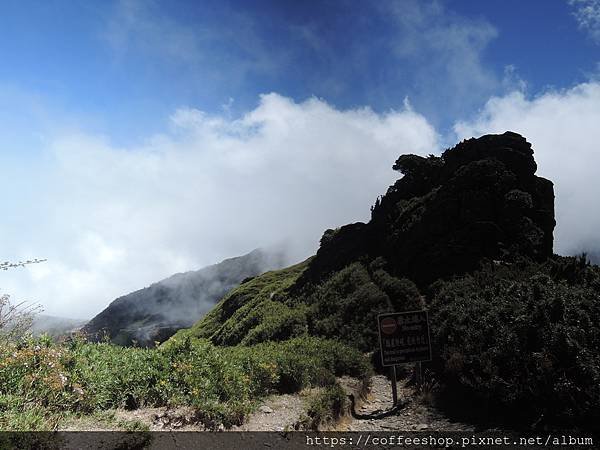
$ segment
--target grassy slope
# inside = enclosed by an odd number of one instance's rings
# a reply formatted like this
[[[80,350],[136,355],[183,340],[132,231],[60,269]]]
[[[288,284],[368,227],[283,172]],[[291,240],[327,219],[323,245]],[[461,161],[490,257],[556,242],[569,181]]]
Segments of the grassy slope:
[[[170,341],[179,340],[187,336],[210,339],[216,343],[224,343],[223,335],[228,333],[235,333],[236,343],[249,343],[255,339],[251,336],[243,336],[237,330],[257,324],[265,324],[260,315],[275,311],[277,315],[282,318],[289,309],[283,303],[276,301],[286,295],[286,291],[295,282],[307,265],[309,260],[303,262],[281,270],[267,272],[244,283],[231,291],[203,318],[189,329],[180,330],[172,337]]]
[[[305,285],[301,291],[290,292],[290,289],[308,265],[306,261],[289,268],[264,274],[245,283],[233,290],[221,300],[214,309],[190,329],[180,330],[175,337],[180,339],[186,336],[208,339],[216,345],[251,345],[268,341],[282,341],[296,336],[308,335],[341,340],[363,351],[372,351],[377,341],[376,324],[376,315],[385,311],[413,309],[423,306],[418,290],[410,281],[390,276],[381,266],[380,261],[369,263],[356,262],[338,271],[318,285]]]

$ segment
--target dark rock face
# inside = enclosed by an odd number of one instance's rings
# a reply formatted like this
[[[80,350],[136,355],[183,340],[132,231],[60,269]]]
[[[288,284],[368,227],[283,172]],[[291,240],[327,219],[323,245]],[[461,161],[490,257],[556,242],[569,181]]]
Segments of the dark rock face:
[[[155,342],[163,342],[180,329],[190,327],[215,305],[217,301],[246,278],[257,276],[265,271],[282,267],[284,263],[283,255],[267,253],[261,250],[256,250],[246,255],[225,260],[218,264],[195,271],[178,274],[147,287],[116,299],[104,310],[83,327],[82,331],[91,341],[101,341],[106,334],[113,343],[125,346],[136,344],[145,347],[154,346]]]
[[[504,259],[518,254],[542,261],[553,254],[554,195],[552,182],[534,175],[537,168],[531,146],[524,137],[511,132],[498,135],[490,135],[464,141],[443,153],[441,157],[430,156],[426,158],[415,155],[402,155],[393,167],[404,174],[373,207],[371,221],[367,224],[359,223],[345,226],[336,231],[328,230],[322,240],[321,246],[302,279],[315,281],[353,261],[383,256],[388,262],[390,270],[397,275],[405,276],[422,285],[443,277],[466,272],[475,269],[483,258]]]

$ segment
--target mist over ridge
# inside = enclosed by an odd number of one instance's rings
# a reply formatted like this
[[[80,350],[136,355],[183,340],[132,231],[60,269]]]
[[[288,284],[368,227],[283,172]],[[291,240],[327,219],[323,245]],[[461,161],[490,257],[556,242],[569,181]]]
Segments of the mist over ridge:
[[[180,329],[189,327],[209,311],[224,294],[244,280],[258,275],[266,271],[282,267],[286,259],[282,251],[275,249],[266,250],[258,249],[245,255],[227,259],[219,263],[194,271],[179,273],[144,288],[120,297],[115,300],[83,327],[81,331],[92,341],[101,341],[108,339],[119,345],[155,346],[155,342],[162,342]]]

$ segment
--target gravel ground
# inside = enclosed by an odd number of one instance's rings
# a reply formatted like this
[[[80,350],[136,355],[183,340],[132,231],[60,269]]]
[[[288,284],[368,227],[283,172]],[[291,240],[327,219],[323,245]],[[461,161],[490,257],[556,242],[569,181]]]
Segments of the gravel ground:
[[[377,375],[372,378],[370,390],[365,400],[357,399],[354,414],[344,417],[341,422],[337,425],[336,430],[343,431],[388,431],[395,430],[410,431],[414,430],[449,431],[473,431],[474,427],[472,425],[451,421],[434,407],[418,400],[418,397],[413,388],[408,386],[408,379],[398,380],[398,396],[401,407],[393,409],[391,381],[385,376]]]

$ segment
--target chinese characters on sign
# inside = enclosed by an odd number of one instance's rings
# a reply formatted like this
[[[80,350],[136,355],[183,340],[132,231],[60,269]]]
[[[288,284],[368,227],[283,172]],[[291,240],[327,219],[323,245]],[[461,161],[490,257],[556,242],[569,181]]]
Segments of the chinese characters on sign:
[[[431,361],[431,346],[430,341],[428,319],[426,311],[409,311],[411,312],[391,313],[378,315],[379,332],[382,361],[383,366],[393,366],[405,363],[427,361]]]

